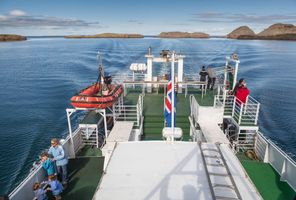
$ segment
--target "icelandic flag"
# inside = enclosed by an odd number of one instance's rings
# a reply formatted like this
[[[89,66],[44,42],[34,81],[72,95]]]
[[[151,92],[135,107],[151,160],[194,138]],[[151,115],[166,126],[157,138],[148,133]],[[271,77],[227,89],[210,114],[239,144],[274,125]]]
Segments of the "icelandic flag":
[[[176,94],[175,89],[172,84],[171,75],[169,75],[169,81],[167,87],[167,93],[165,101],[164,117],[166,126],[169,127],[173,126],[172,125],[172,93],[173,91],[175,95],[174,96],[174,128],[176,125]]]

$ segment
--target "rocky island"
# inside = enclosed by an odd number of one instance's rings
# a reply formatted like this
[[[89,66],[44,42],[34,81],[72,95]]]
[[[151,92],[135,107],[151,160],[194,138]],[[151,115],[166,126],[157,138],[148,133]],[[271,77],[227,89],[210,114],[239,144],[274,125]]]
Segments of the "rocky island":
[[[101,33],[103,34],[87,35],[73,35],[63,36],[66,38],[143,38],[144,36],[140,34],[125,34],[109,33]]]
[[[258,34],[257,33],[258,39],[262,39],[281,40],[296,40],[296,26],[295,26],[292,24],[285,24],[277,23],[279,24],[274,24],[269,27]]]
[[[22,41],[28,39],[24,36],[12,34],[0,34],[0,42],[13,41]]]
[[[227,38],[236,39],[249,39],[270,40],[296,40],[296,27],[292,24],[286,24],[278,23],[270,26],[268,28],[257,34],[255,34],[253,30],[246,26],[242,26],[236,29],[227,35]]]
[[[209,38],[209,35],[205,33],[199,32],[187,33],[189,32],[162,32],[157,36],[155,37],[162,38]]]
[[[234,30],[226,36],[228,37],[226,38],[237,39],[256,39],[257,36],[254,31],[247,26],[242,26]]]

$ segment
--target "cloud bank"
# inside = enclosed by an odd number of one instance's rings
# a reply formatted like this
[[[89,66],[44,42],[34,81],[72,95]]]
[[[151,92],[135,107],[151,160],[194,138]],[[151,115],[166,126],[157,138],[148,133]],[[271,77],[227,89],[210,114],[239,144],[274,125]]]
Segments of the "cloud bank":
[[[8,13],[8,14],[4,15],[0,15],[0,26],[4,28],[19,27],[25,28],[30,27],[51,27],[55,28],[72,27],[87,27],[94,26],[99,27],[100,22],[88,22],[83,20],[73,19],[69,19],[61,18],[46,16],[39,15],[39,16],[30,15],[25,12],[21,10],[13,10]]]
[[[242,23],[263,24],[270,24],[282,22],[283,23],[296,23],[296,14],[291,14],[279,15],[273,14],[275,15],[267,15],[247,14],[232,14],[228,13],[212,12],[206,12],[198,14],[194,14],[192,19],[189,21],[193,21],[207,23]]]

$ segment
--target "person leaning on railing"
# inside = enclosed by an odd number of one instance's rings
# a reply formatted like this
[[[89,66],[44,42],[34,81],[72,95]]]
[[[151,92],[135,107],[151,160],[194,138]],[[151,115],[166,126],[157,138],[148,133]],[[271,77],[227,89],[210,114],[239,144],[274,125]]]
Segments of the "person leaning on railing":
[[[241,100],[238,102],[241,102],[245,104],[248,96],[250,93],[249,89],[246,87],[246,83],[244,79],[242,77],[236,85],[232,93],[238,100]]]
[[[54,137],[51,141],[51,146],[48,152],[48,154],[52,155],[53,156],[52,161],[56,161],[55,162],[57,169],[58,175],[61,176],[62,182],[63,185],[66,186],[68,182],[68,178],[67,169],[68,160],[66,156],[65,152],[62,146],[60,144],[59,146],[59,141],[55,138]]]
[[[211,67],[210,66],[207,68],[208,78],[207,89],[209,89],[213,90],[215,84],[216,78],[216,74],[215,70]]]
[[[200,77],[200,81],[203,82],[207,81],[206,80],[206,78],[208,74],[206,70],[205,71],[205,66],[202,66],[202,69],[199,73]],[[205,88],[205,86],[201,85],[200,88],[201,90],[203,86],[204,88],[202,89],[206,89]]]

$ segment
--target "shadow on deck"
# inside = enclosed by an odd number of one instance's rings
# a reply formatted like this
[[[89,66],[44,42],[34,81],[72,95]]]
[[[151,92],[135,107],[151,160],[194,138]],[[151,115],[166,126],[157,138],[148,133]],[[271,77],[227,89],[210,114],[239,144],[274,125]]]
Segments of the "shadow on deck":
[[[280,176],[270,164],[261,162],[259,161],[255,161],[247,159],[244,155],[240,155],[238,156],[243,166],[259,192],[263,198],[263,199],[270,200],[292,200],[295,198],[296,192],[285,182],[280,180]]]
[[[77,158],[69,160],[68,168],[68,172],[70,180],[68,186],[63,193],[62,198],[66,200],[71,200],[92,199],[100,180],[103,172],[104,157],[102,157],[99,149],[91,148],[87,147],[78,153]]]

